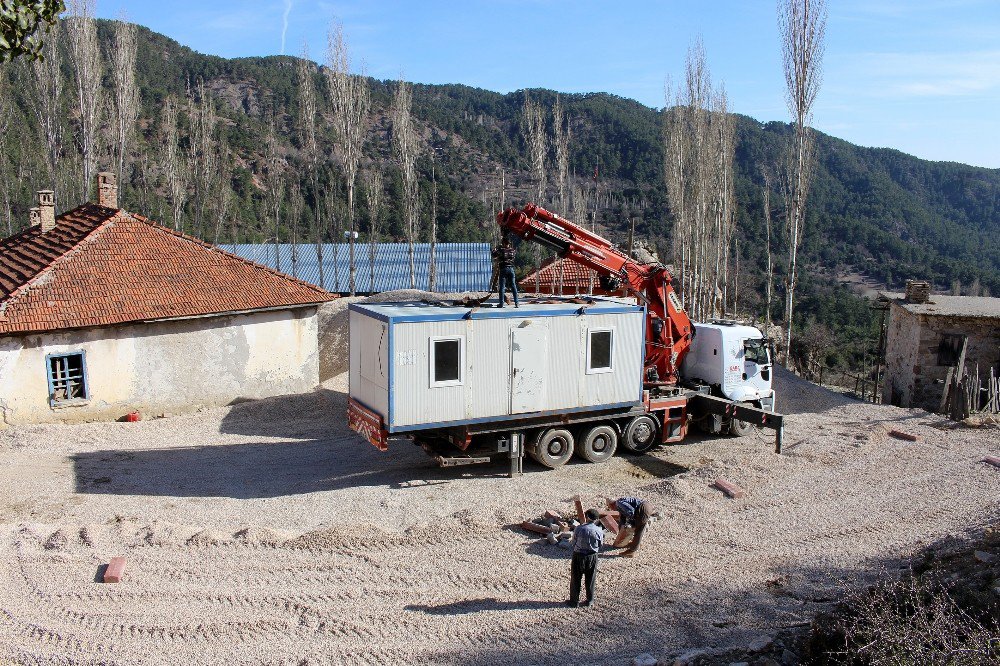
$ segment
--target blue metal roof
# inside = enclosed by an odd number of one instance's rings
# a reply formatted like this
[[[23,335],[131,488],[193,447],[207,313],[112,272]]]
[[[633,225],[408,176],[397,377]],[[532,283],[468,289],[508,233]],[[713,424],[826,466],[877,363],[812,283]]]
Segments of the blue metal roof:
[[[350,244],[322,244],[323,285],[320,282],[318,253],[316,244],[299,244],[295,246],[296,258],[294,268],[292,260],[292,244],[258,244],[220,245],[221,249],[334,292],[350,293]],[[435,292],[488,291],[492,270],[491,248],[488,243],[437,243],[436,248],[437,275]],[[370,245],[364,243],[355,243],[356,291],[363,293],[374,293],[410,288],[408,244],[403,243],[384,243],[375,245],[374,284],[371,279]],[[430,245],[426,243],[414,244],[415,289],[429,290]]]

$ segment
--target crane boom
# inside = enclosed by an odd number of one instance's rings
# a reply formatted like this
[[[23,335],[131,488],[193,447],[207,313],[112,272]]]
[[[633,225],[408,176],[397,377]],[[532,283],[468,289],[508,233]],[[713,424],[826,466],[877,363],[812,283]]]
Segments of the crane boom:
[[[556,252],[559,256],[594,270],[612,290],[621,285],[646,305],[646,323],[644,373],[644,383],[647,388],[676,385],[679,379],[679,367],[691,344],[693,326],[672,286],[672,276],[663,265],[641,263],[615,248],[610,241],[530,202],[521,209],[511,208],[497,214],[497,223],[503,228],[523,239],[536,242]]]

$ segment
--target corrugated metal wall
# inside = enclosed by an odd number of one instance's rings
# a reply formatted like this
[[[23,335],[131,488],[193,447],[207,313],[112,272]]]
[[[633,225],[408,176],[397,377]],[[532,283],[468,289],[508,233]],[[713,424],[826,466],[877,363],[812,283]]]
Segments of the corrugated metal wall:
[[[349,244],[322,244],[323,279],[321,284],[317,248],[315,244],[299,244],[295,246],[296,261],[292,264],[292,244],[242,244],[218,246],[223,250],[334,292],[347,293],[350,289]],[[492,272],[491,249],[489,243],[438,243],[436,247],[436,292],[488,291]],[[403,243],[383,243],[375,245],[374,282],[371,274],[370,245],[358,242],[355,246],[356,290],[362,293],[375,293],[410,288],[408,244]],[[415,280],[417,289],[429,290],[430,247],[428,243],[414,244]]]
[[[350,360],[350,396],[388,419],[388,399],[389,345],[388,324],[355,311],[350,311],[349,317],[350,342],[349,346]]]
[[[565,410],[638,401],[641,393],[643,314],[638,312],[528,318],[480,319],[399,323],[393,326],[393,427],[466,420],[511,414],[511,329],[521,326],[547,327],[547,353],[537,361],[546,381],[544,395],[539,396],[536,411]],[[430,339],[439,336],[464,336],[464,383],[458,386],[432,387],[430,371]],[[586,374],[588,329],[609,328],[614,329],[613,372]]]

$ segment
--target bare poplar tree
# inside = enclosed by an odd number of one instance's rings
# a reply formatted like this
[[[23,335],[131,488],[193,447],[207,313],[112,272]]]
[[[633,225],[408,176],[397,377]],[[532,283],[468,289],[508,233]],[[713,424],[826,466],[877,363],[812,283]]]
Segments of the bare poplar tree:
[[[392,110],[392,137],[403,180],[404,210],[404,222],[409,254],[409,272],[411,289],[416,287],[414,246],[419,232],[419,197],[415,164],[418,147],[418,140],[411,115],[412,93],[411,86],[400,78],[397,84]]]
[[[364,76],[350,74],[349,53],[341,24],[335,24],[328,33],[328,40],[326,78],[333,104],[334,116],[340,138],[348,200],[348,207],[350,291],[352,296],[356,294],[356,279],[354,195],[356,179],[366,132],[366,122],[371,100],[368,82]]]
[[[783,63],[787,89],[787,103],[794,122],[794,143],[789,155],[782,189],[788,223],[789,252],[785,312],[786,326],[785,357],[789,357],[792,335],[795,291],[798,270],[797,251],[801,244],[806,208],[806,200],[812,177],[814,162],[814,137],[810,127],[813,106],[821,83],[821,71],[827,14],[825,0],[778,0],[778,13],[782,47]]]
[[[324,208],[320,201],[318,181],[318,164],[319,154],[316,129],[317,115],[317,106],[314,73],[314,68],[309,56],[308,45],[304,43],[301,55],[297,65],[297,81],[299,97],[299,133],[308,172],[310,189],[308,194],[312,212],[313,227],[312,232],[315,244],[318,266],[319,286],[325,289],[325,273],[323,261],[323,240],[326,230]]]
[[[429,291],[433,292],[436,291],[436,267],[437,221],[437,194],[436,171],[436,161],[433,150],[431,150],[431,210],[430,217],[429,278]]]
[[[72,65],[76,84],[80,134],[79,141],[82,162],[83,190],[84,198],[88,198],[93,176],[97,170],[97,162],[100,150],[100,135],[101,115],[103,110],[101,88],[103,73],[102,59],[97,36],[93,0],[69,0],[71,16],[66,22]]]
[[[8,143],[11,137],[9,132],[13,114],[13,101],[10,84],[5,70],[0,69],[0,198],[4,208],[8,236],[13,234],[12,201],[13,196],[12,189],[15,180],[12,176],[13,165],[11,161],[11,152],[8,148]]]
[[[217,118],[213,102],[205,87],[203,80],[199,80],[194,90],[189,95],[188,101],[190,126],[189,157],[193,178],[194,192],[194,233],[199,237],[204,237],[204,230],[206,201],[212,189],[212,184],[216,177],[218,153],[215,144]]]
[[[173,226],[175,230],[184,232],[183,214],[188,197],[188,190],[189,170],[185,155],[180,146],[179,128],[180,116],[176,103],[172,97],[167,97],[164,106],[162,121],[163,143],[163,160],[162,169],[167,181],[168,195],[170,200]]]
[[[735,225],[733,162],[735,143],[735,130],[724,90],[713,91],[703,47],[699,41],[687,52],[685,82],[676,89],[673,109],[667,109],[664,125],[664,169],[668,201],[674,220],[674,264],[679,273],[683,302],[696,320],[724,314],[728,297],[730,245]],[[671,100],[671,87],[668,83],[666,97],[669,106]]]
[[[214,186],[215,197],[213,196],[215,221],[214,242],[217,246],[220,241],[222,231],[230,214],[233,198],[232,184],[231,159],[228,147],[220,140],[217,147],[218,154],[216,160],[218,166]],[[232,241],[235,245],[236,241],[234,232]]]
[[[267,210],[273,221],[273,239],[276,270],[281,271],[280,254],[280,241],[281,211],[284,195],[284,182],[281,170],[281,161],[275,124],[276,119],[273,111],[267,126],[265,138],[264,177]]]
[[[377,244],[380,231],[383,196],[383,175],[378,165],[374,165],[368,174],[366,189],[369,217],[369,266],[370,270],[369,281],[369,292],[374,294],[375,276],[375,265]]]
[[[559,198],[560,214],[565,214],[568,203],[569,153],[569,147],[572,132],[558,95],[553,110],[553,124]]]
[[[113,39],[110,57],[114,87],[114,128],[115,136],[112,148],[114,160],[114,167],[118,177],[120,193],[128,179],[131,163],[130,151],[135,134],[136,121],[140,110],[140,97],[136,77],[137,41],[137,26],[127,21],[123,12],[114,23]]]
[[[41,58],[32,62],[30,80],[33,96],[33,109],[41,139],[46,149],[45,162],[48,183],[52,186],[56,185],[61,153],[63,149],[63,130],[61,106],[63,81],[61,69],[62,65],[62,54],[59,45],[62,40],[61,35],[64,29],[62,21],[58,21],[52,28],[48,39],[43,41]],[[56,191],[57,205],[60,192]]]
[[[300,186],[298,182],[293,180],[290,186],[289,201],[289,220],[291,235],[291,273],[293,277],[298,277],[297,269],[298,265],[298,227],[304,206],[304,202]]]
[[[528,147],[532,170],[536,182],[537,204],[544,207],[546,203],[545,199],[546,183],[545,158],[546,154],[546,141],[544,117],[540,105],[532,101],[526,91],[522,116],[522,132]],[[540,290],[541,251],[538,244],[532,244],[535,268],[535,281],[536,293]]]
[[[765,308],[765,323],[768,330],[771,325],[771,315],[773,284],[773,268],[771,234],[772,223],[770,195],[772,187],[772,178],[768,168],[763,168],[764,185],[762,189],[763,207],[766,236],[766,267]]]

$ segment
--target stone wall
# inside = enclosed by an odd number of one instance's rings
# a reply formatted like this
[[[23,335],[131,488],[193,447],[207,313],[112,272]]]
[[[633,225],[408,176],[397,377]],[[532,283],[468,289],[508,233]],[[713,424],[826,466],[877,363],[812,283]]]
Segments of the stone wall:
[[[886,349],[886,371],[882,392],[883,402],[908,407],[918,407],[937,412],[944,389],[943,382],[951,365],[941,365],[939,356],[942,339],[949,334],[968,336],[965,367],[972,372],[978,364],[981,374],[988,374],[991,365],[996,370],[1000,361],[1000,318],[917,315],[910,313],[897,303],[893,303],[890,309]]]
[[[0,424],[113,419],[137,409],[145,415],[191,411],[203,406],[220,406],[238,400],[312,391],[319,384],[316,306],[229,316],[220,316],[31,335],[0,337]],[[89,399],[55,407],[49,404],[47,355],[84,351]]]

